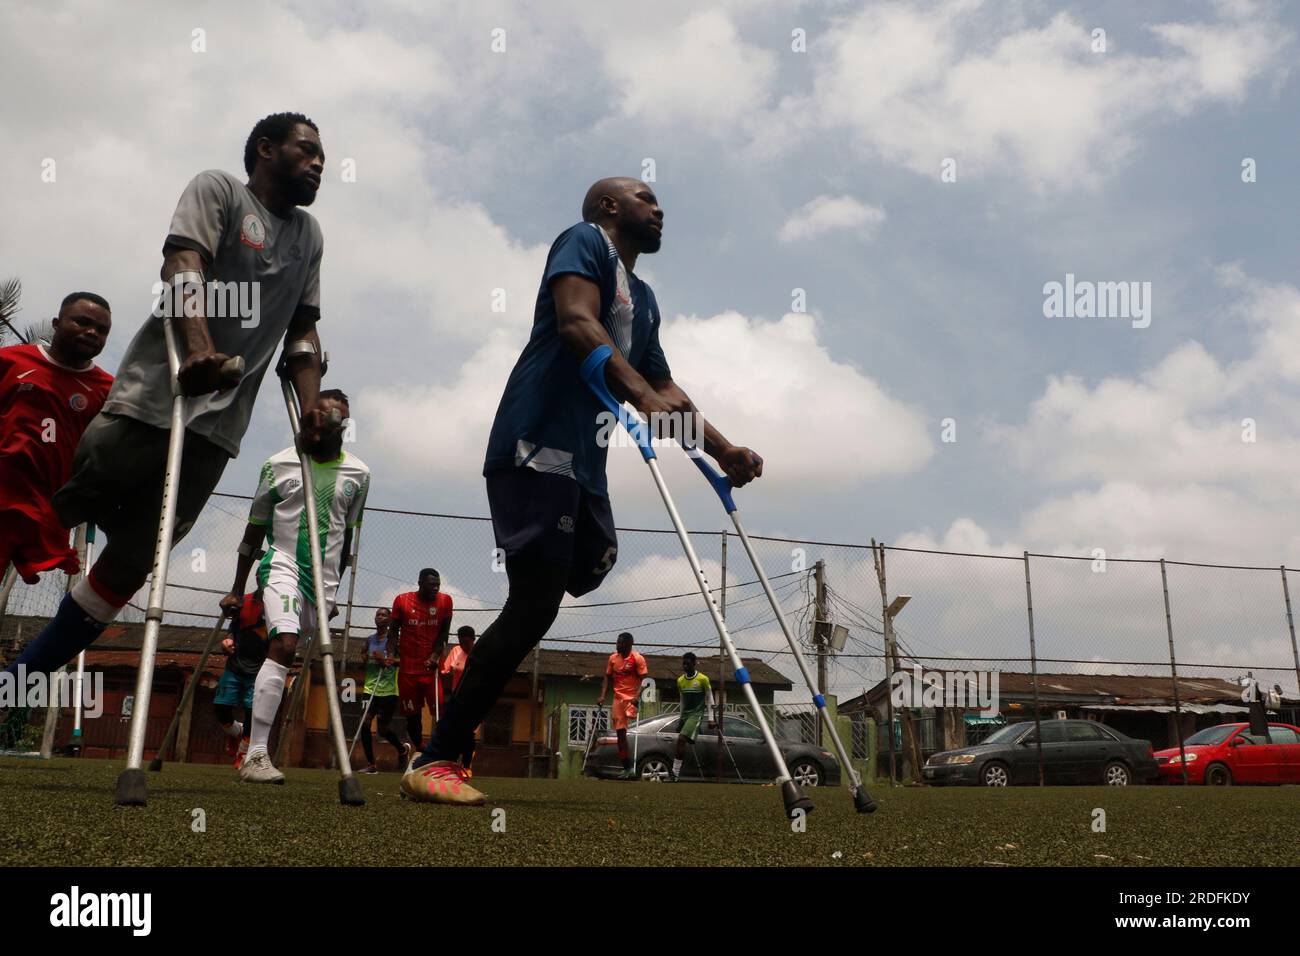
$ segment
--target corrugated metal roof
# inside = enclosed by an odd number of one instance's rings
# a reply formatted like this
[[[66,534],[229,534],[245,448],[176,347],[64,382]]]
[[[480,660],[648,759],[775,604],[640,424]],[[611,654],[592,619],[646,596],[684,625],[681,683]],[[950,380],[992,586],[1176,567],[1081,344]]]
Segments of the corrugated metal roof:
[[[1172,703],[1174,696],[1173,679],[1167,676],[1103,674],[1068,674],[1039,672],[1038,677],[1038,699],[1047,703],[1072,703],[1079,706],[1114,704],[1126,709],[1144,706],[1157,707]],[[1183,707],[1199,703],[1231,702],[1240,705],[1241,687],[1235,682],[1220,678],[1199,676],[1189,677],[1179,676],[1178,693]],[[998,671],[998,694],[1001,699],[1023,701],[1033,699],[1033,675],[1026,672]],[[883,701],[887,690],[887,682],[882,680],[865,693],[843,703],[839,710],[850,712]],[[954,669],[942,673],[960,673]]]

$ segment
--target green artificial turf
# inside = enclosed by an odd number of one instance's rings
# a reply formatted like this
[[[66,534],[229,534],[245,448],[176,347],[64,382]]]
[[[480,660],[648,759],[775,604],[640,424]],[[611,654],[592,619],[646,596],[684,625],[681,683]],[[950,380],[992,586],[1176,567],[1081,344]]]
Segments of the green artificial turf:
[[[0,762],[0,814],[6,838],[0,845],[0,865],[245,865],[439,865],[859,866],[863,865],[1274,866],[1300,864],[1300,787],[1260,788],[1103,787],[982,789],[872,788],[880,808],[874,815],[856,815],[845,789],[813,791],[817,806],[800,834],[784,819],[777,790],[759,786],[475,778],[489,800],[483,808],[442,807],[399,800],[397,774],[360,777],[368,803],[358,808],[338,805],[336,774],[317,770],[289,770],[285,786],[242,786],[227,766],[168,765],[161,774],[149,774],[149,806],[116,808],[112,795],[120,761],[2,758]],[[1106,810],[1106,833],[1093,832],[1093,808]],[[494,815],[504,809],[505,833],[493,831]],[[204,810],[206,829],[195,832],[196,809]]]

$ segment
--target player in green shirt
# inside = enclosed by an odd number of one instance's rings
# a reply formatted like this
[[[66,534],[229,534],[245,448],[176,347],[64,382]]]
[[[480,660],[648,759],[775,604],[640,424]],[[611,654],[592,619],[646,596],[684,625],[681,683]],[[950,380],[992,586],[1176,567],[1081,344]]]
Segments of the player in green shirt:
[[[709,678],[696,669],[696,654],[687,651],[682,659],[684,673],[676,679],[680,697],[682,718],[671,775],[669,782],[678,782],[687,744],[695,744],[701,722],[707,718],[709,728],[716,727],[715,721],[711,715],[715,706]]]
[[[381,607],[375,613],[376,633],[368,639],[366,675],[363,691],[372,698],[366,718],[361,728],[360,735],[368,766],[358,772],[368,774],[377,773],[370,726],[372,720],[377,717],[380,736],[393,745],[398,755],[398,772],[404,772],[411,755],[411,745],[402,743],[390,726],[398,701],[397,681],[398,665],[390,637],[389,625],[391,616],[388,609]]]

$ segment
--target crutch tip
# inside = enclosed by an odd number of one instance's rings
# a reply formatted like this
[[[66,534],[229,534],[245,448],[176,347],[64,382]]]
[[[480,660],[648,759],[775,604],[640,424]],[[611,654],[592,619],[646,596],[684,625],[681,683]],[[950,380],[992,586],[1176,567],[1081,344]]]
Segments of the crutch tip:
[[[119,806],[145,806],[147,802],[147,790],[145,774],[141,768],[127,768],[121,772],[116,782],[115,803]]]
[[[876,811],[878,806],[866,792],[864,789],[859,788],[854,794],[853,798],[855,809],[859,814],[872,813]]]
[[[786,780],[782,785],[782,794],[788,818],[794,819],[799,812],[806,814],[814,811],[814,805],[811,799],[804,794],[792,780]]]
[[[365,797],[359,781],[355,776],[351,775],[339,781],[339,788],[340,804],[352,806],[361,806],[365,804]]]
[[[159,757],[155,757],[150,762],[148,768],[149,772],[154,773],[162,772],[161,771],[163,767],[163,760]]]

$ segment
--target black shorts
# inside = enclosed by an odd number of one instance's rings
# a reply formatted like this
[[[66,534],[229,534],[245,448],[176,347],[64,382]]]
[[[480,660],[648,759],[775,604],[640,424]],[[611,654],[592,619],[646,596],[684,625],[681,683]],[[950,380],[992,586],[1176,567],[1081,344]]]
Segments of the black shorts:
[[[486,477],[489,505],[497,547],[508,557],[535,556],[549,563],[569,566],[570,570],[566,591],[576,597],[594,590],[613,567],[617,556],[617,540],[609,498],[588,493],[573,478],[539,472],[525,466],[488,473]]]
[[[72,474],[68,482],[53,495],[52,505],[66,528],[90,521],[103,530],[112,549],[112,560],[143,582],[152,568],[160,521],[169,432],[124,415],[100,412],[85,429],[75,451]],[[231,458],[227,452],[195,432],[185,432],[178,485],[173,547],[191,530]]]

